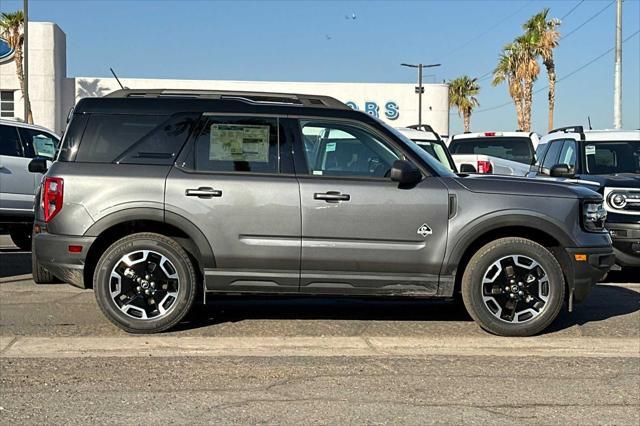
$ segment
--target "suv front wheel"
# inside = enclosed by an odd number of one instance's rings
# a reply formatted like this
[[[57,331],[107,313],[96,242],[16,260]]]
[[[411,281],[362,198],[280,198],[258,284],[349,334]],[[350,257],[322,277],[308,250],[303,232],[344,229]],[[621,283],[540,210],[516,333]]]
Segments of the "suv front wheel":
[[[487,244],[477,251],[466,266],[462,280],[462,294],[465,305],[470,315],[484,329],[495,334],[505,336],[530,336],[539,333],[552,323],[560,312],[564,300],[565,282],[561,268],[555,257],[543,246],[533,241],[522,238],[510,237],[496,240]]]
[[[197,288],[197,276],[193,265],[189,257],[179,244],[172,239],[162,235],[153,233],[138,233],[122,238],[111,245],[98,261],[93,279],[94,291],[99,306],[110,321],[127,332],[134,333],[153,333],[168,330],[182,320],[194,304]]]

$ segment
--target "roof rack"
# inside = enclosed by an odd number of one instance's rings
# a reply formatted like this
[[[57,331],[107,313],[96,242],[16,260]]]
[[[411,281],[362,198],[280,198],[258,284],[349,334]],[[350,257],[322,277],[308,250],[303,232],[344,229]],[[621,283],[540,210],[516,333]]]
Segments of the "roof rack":
[[[551,130],[549,133],[563,132],[564,133],[576,133],[583,134],[584,130],[583,126],[569,126],[565,127],[562,127]]]
[[[407,126],[407,128],[421,131],[430,132],[436,133],[432,127],[430,125],[426,124],[419,124],[421,125],[414,124],[416,125],[411,125]]]
[[[235,100],[257,104],[293,105],[310,107],[344,109],[352,109],[346,105],[333,97],[325,96],[264,92],[236,91],[202,90],[149,89],[124,89],[117,90],[105,96],[109,98],[187,98],[204,99]]]

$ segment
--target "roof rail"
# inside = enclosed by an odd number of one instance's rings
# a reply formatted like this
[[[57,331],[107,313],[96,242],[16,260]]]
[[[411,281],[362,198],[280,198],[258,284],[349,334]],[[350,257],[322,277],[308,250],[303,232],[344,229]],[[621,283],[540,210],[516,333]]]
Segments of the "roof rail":
[[[434,129],[429,125],[427,124],[419,124],[421,125],[414,124],[416,125],[411,125],[407,126],[407,128],[416,130],[435,133]]]
[[[576,133],[583,134],[584,130],[583,126],[569,126],[565,127],[562,127],[551,130],[549,133],[563,132],[564,133]]]
[[[110,98],[184,98],[230,100],[236,100],[249,103],[260,104],[293,105],[311,107],[343,109],[352,109],[346,105],[333,97],[310,95],[283,93],[240,91],[208,90],[146,89],[121,89],[104,96]]]

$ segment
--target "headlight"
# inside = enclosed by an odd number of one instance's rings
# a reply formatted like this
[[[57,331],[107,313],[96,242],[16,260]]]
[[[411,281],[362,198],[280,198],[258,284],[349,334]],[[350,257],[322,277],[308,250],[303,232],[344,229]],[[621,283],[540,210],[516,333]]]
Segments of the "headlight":
[[[607,213],[601,201],[590,201],[588,200],[583,202],[582,215],[582,222],[585,230],[591,232],[598,232],[604,230],[605,220],[606,222]]]

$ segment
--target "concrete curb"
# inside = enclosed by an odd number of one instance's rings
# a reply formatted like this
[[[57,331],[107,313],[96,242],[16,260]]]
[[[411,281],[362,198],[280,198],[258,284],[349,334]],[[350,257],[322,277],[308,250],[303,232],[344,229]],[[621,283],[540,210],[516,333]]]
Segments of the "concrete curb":
[[[5,277],[0,277],[0,283],[14,282],[19,281],[29,281],[33,279],[33,278],[32,274],[23,274],[25,275],[20,275]]]
[[[526,356],[547,357],[585,358],[601,357],[640,358],[640,341],[636,338],[550,338],[542,336],[529,338],[471,337],[236,337],[185,337],[165,336],[83,337],[22,337],[5,335],[0,338],[0,358],[94,358],[117,357],[261,357],[309,356],[316,357],[353,356],[377,357],[382,356],[477,356],[522,357]]]

